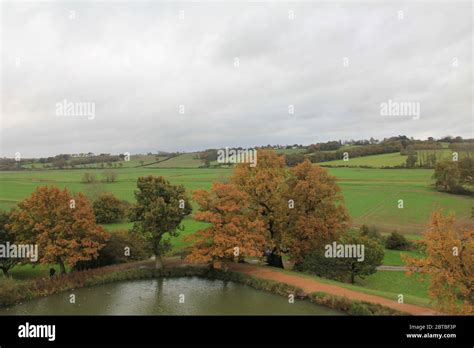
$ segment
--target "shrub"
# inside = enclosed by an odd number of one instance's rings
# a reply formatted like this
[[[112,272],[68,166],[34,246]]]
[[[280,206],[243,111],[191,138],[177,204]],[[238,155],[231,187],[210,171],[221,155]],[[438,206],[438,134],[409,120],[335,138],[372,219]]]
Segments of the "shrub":
[[[111,170],[107,170],[103,172],[104,180],[104,181],[108,183],[112,183],[116,181],[117,179],[117,175],[115,171]]]
[[[384,255],[383,247],[378,241],[362,235],[344,235],[337,244],[341,245],[361,245],[364,247],[363,258],[359,260],[358,256],[348,257],[327,257],[326,252],[322,249],[315,249],[299,264],[295,264],[295,269],[301,271],[307,271],[321,277],[324,277],[341,281],[349,281],[353,284],[356,276],[363,278],[365,276],[375,273],[377,267],[381,265]]]
[[[96,176],[95,174],[89,172],[85,172],[81,180],[84,183],[93,183],[97,181]]]
[[[372,226],[370,227],[366,225],[362,225],[359,231],[362,236],[366,236],[366,237],[380,241],[384,240],[383,239],[383,237],[377,229],[376,227]]]
[[[411,246],[410,242],[401,234],[397,232],[392,232],[389,237],[387,237],[385,244],[386,249],[397,250],[409,250]]]
[[[112,231],[110,239],[107,242],[104,248],[99,251],[99,255],[97,259],[78,263],[75,270],[78,270],[101,267],[130,261],[143,260],[148,258],[152,255],[150,249],[143,236],[124,229]]]
[[[293,167],[300,163],[304,162],[306,158],[303,154],[297,153],[293,154],[291,154],[285,155],[285,161],[287,166],[292,167]]]
[[[122,201],[121,201],[112,194],[110,193],[101,193],[93,203],[93,208],[97,223],[109,223],[118,222],[122,220],[126,215],[127,208]]]
[[[350,315],[406,315],[405,313],[398,311],[394,309],[377,304],[363,301],[353,301],[345,297],[333,295],[321,292],[310,293],[309,297],[311,302],[328,307],[334,309],[345,312]]]

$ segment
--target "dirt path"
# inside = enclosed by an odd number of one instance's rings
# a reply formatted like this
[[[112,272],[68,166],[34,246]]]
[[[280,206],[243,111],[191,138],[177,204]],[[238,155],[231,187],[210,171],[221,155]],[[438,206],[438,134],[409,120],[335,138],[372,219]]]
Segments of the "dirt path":
[[[409,304],[399,304],[395,299],[393,300],[373,295],[366,294],[334,285],[321,283],[314,279],[293,275],[286,274],[269,268],[261,267],[253,265],[232,263],[228,267],[234,271],[250,275],[258,278],[276,281],[301,288],[306,293],[310,293],[318,291],[334,295],[346,297],[350,299],[375,303],[414,315],[433,315],[437,313],[430,308]]]

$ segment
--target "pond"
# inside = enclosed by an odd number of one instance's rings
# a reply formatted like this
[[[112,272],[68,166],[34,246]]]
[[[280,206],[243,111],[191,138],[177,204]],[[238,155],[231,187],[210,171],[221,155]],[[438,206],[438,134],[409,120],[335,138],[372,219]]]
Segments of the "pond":
[[[10,307],[0,309],[0,315],[343,315],[340,312],[301,300],[296,300],[290,304],[288,298],[259,290],[240,284],[226,281],[205,279],[193,277],[191,278],[178,278],[139,280],[113,283],[70,291],[32,300]],[[75,303],[70,303],[70,294],[75,294]]]

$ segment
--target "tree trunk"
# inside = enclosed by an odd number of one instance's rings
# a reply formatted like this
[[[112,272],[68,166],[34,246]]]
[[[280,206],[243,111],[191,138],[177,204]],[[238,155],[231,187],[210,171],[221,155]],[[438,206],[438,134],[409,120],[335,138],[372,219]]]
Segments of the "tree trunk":
[[[2,266],[2,270],[5,277],[8,277],[8,269],[7,268],[3,268]]]
[[[61,260],[59,260],[58,263],[60,267],[60,270],[61,274],[65,274],[66,272],[65,266],[63,261]]]
[[[162,260],[161,255],[157,254],[155,254],[155,269],[161,269],[163,268],[163,264]]]
[[[280,268],[284,268],[281,254],[277,254],[275,248],[271,253],[267,255],[267,262],[269,266]]]

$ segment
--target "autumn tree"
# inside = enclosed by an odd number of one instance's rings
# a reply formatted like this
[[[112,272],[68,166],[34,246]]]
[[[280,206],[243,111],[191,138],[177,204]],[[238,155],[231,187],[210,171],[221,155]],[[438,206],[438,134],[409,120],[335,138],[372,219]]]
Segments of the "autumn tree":
[[[66,265],[73,267],[80,261],[86,261],[96,258],[100,249],[104,246],[109,235],[102,226],[96,225],[94,213],[90,203],[86,197],[81,192],[73,197],[67,189],[61,190],[56,187],[41,186],[36,189],[30,197],[20,202],[17,209],[11,213],[11,223],[7,225],[15,235],[17,242],[38,245],[39,257],[39,262],[45,264],[57,263],[60,267],[62,273],[66,272]]]
[[[7,226],[10,222],[10,214],[6,212],[0,212],[0,245],[4,246],[8,243],[13,244],[15,243],[15,236]],[[8,271],[12,268],[19,262],[19,258],[12,258],[0,257],[0,268],[5,276],[8,276]]]
[[[296,263],[301,262],[310,251],[332,241],[339,239],[348,227],[349,216],[343,204],[343,199],[336,181],[335,177],[329,175],[327,171],[321,167],[312,165],[308,159],[290,169],[287,181],[287,191],[284,196],[287,203],[286,210],[286,216],[284,245],[288,248],[292,260]]]
[[[241,191],[234,185],[215,182],[210,191],[200,190],[195,191],[193,198],[199,206],[200,211],[194,215],[196,220],[210,223],[210,226],[197,232],[187,239],[194,242],[187,260],[194,262],[211,263],[211,266],[221,265],[222,261],[241,260],[247,256],[262,257],[265,243],[265,227],[263,221],[251,218],[248,208],[250,200],[247,193]]]
[[[287,190],[285,161],[283,156],[278,156],[273,150],[258,150],[258,163],[254,168],[246,163],[242,163],[236,166],[231,181],[238,189],[247,194],[249,200],[248,205],[248,210],[249,218],[261,220],[265,226],[265,231],[267,262],[273,266],[283,268],[282,254],[283,240],[288,214],[288,203],[285,199],[287,195]]]
[[[236,166],[230,184],[225,187],[228,192],[240,197],[234,201],[239,205],[238,215],[243,219],[257,222],[264,225],[263,229],[258,228],[265,242],[261,252],[266,254],[268,265],[283,268],[282,254],[288,253],[295,262],[300,262],[311,249],[325,242],[338,238],[345,230],[347,226],[348,216],[342,204],[342,198],[334,178],[328,175],[326,171],[306,161],[287,171],[285,165],[284,156],[278,156],[273,150],[258,150],[258,165],[253,167],[244,163]],[[207,210],[207,205],[200,206],[200,211],[215,214],[219,214],[221,219],[231,219],[236,211]],[[213,192],[213,198],[207,198],[212,201],[217,199],[217,192]],[[221,235],[223,230],[212,232]],[[218,186],[215,190],[222,188]]]
[[[158,269],[163,267],[162,255],[172,247],[169,239],[162,239],[166,234],[171,237],[177,236],[181,228],[181,223],[185,216],[191,213],[191,207],[182,185],[171,185],[164,177],[148,176],[138,178],[137,184],[138,190],[135,191],[136,204],[133,209],[132,216],[134,223],[133,230],[144,235],[151,246],[155,257],[155,267]]]
[[[409,269],[408,275],[419,275],[421,279],[430,279],[429,296],[441,312],[449,314],[474,314],[474,228],[461,228],[455,226],[454,216],[444,216],[438,211],[433,213],[428,230],[427,230],[421,243],[428,257],[421,259],[413,258],[406,255],[402,256]]]

